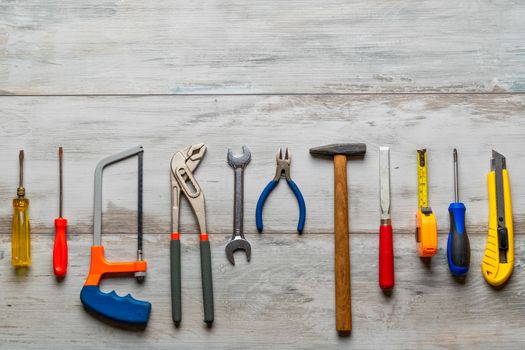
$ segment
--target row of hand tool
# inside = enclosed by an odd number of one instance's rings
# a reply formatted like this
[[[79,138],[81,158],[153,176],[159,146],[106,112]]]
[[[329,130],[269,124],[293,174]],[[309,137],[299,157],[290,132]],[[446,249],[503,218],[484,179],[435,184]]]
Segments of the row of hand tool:
[[[19,185],[17,189],[17,198],[13,199],[13,205],[14,211],[12,225],[12,255],[11,262],[14,267],[29,267],[31,263],[30,228],[29,211],[29,199],[26,198],[26,191],[23,184],[24,174],[24,151],[20,149],[19,156]],[[55,220],[55,239],[53,253],[53,268],[54,272],[57,277],[64,277],[67,271],[68,259],[68,252],[66,236],[67,230],[67,219],[62,216],[63,204],[63,194],[62,161],[63,151],[61,146],[58,151],[59,159],[59,216]]]
[[[99,287],[102,277],[111,274],[132,273],[140,283],[146,276],[147,264],[143,257],[142,233],[143,151],[142,146],[138,146],[102,159],[95,168],[94,189],[93,241],[89,274],[81,291],[80,298],[86,309],[118,323],[140,326],[146,326],[152,308],[149,302],[137,300],[130,296],[120,297],[115,292],[103,293]],[[187,147],[173,155],[170,165],[172,216],[170,255],[172,313],[173,322],[178,326],[182,320],[181,287],[181,249],[179,227],[180,202],[183,194],[187,199],[196,217],[200,232],[201,277],[203,294],[204,320],[210,326],[214,320],[213,291],[211,253],[206,224],[206,215],[204,194],[193,174],[203,158],[207,149],[204,144],[196,144]],[[134,156],[138,156],[137,260],[130,262],[111,262],[106,260],[104,248],[102,244],[102,202],[103,172],[106,167]],[[30,227],[28,211],[29,201],[25,196],[25,189],[23,185],[23,167],[24,153],[22,149],[19,156],[20,164],[20,177],[17,195],[13,202],[14,212],[12,231],[12,265],[16,267],[29,267],[31,263]],[[227,162],[235,171],[234,216],[234,226],[232,238],[225,248],[227,259],[235,266],[234,251],[244,250],[249,262],[251,255],[251,246],[244,236],[243,227],[243,171],[252,158],[248,147],[244,146],[242,156],[235,156],[230,149],[227,154]],[[291,154],[288,150],[279,149],[276,159],[277,165],[276,175],[264,189],[257,204],[256,216],[257,228],[261,233],[263,229],[262,215],[264,203],[281,178],[285,177],[288,184],[297,198],[300,212],[297,230],[301,234],[305,225],[306,209],[303,197],[298,187],[290,177]],[[56,234],[53,255],[53,271],[57,277],[63,277],[67,274],[68,259],[67,238],[67,220],[62,216],[63,202],[63,149],[59,147],[59,217],[55,219]]]
[[[86,309],[116,322],[143,327],[147,324],[151,310],[150,302],[137,300],[128,295],[121,297],[114,292],[104,293],[99,288],[101,278],[106,275],[128,273],[133,274],[139,282],[146,277],[147,264],[143,257],[142,235],[143,147],[138,146],[102,159],[96,166],[94,180],[93,244],[91,248],[90,271],[79,296]],[[204,193],[193,174],[207,151],[205,144],[194,144],[174,153],[170,164],[172,219],[170,251],[172,318],[176,326],[182,321],[181,286],[181,250],[179,226],[180,202],[182,196],[186,197],[196,217],[200,232],[200,252],[204,315],[204,322],[210,325],[214,322],[213,287],[210,244],[208,238]],[[134,156],[138,158],[137,260],[129,262],[111,262],[106,260],[102,240],[102,191],[103,171],[108,166]],[[310,149],[310,155],[334,159],[334,213],[336,328],[341,335],[347,334],[352,330],[351,309],[347,172],[347,160],[365,157],[366,144],[332,144]],[[490,171],[488,175],[489,217],[488,240],[482,264],[482,272],[488,283],[494,286],[501,286],[507,281],[513,271],[514,251],[511,196],[505,157],[493,150]],[[381,211],[379,238],[379,286],[387,290],[394,288],[394,268],[393,235],[390,213],[390,148],[380,146],[379,153],[380,205]],[[454,148],[453,155],[454,185],[455,200],[449,205],[450,229],[447,245],[447,260],[451,273],[457,277],[466,276],[470,263],[470,245],[465,226],[466,206],[459,201],[458,156]],[[416,239],[419,256],[427,260],[436,254],[438,244],[436,219],[428,201],[427,150],[417,150],[418,198],[418,209],[416,213]],[[243,196],[244,170],[251,160],[251,152],[244,145],[240,157],[228,149],[227,162],[234,170],[234,220],[233,235],[225,249],[227,259],[234,265],[234,251],[243,250],[250,262],[252,248],[243,233]],[[20,173],[17,197],[13,201],[14,213],[12,227],[12,264],[16,267],[27,267],[31,265],[30,243],[29,204],[23,184],[23,171],[24,151],[19,152]],[[278,149],[275,176],[262,191],[256,207],[256,228],[261,233],[263,229],[263,206],[269,195],[283,177],[296,197],[299,208],[297,231],[301,234],[305,226],[306,208],[303,196],[290,175],[291,155],[288,150]],[[68,262],[67,234],[67,219],[63,217],[62,146],[59,150],[59,215],[55,220],[56,233],[53,254],[53,271],[58,278],[66,275]]]
[[[335,277],[336,329],[340,335],[349,335],[352,329],[350,278],[348,205],[347,180],[347,160],[365,157],[366,145],[359,143],[354,144],[333,144],[310,149],[310,155],[333,158],[334,166],[334,207]],[[489,215],[488,239],[482,263],[483,276],[490,285],[497,287],[503,285],[509,278],[512,272],[514,261],[514,250],[511,201],[509,179],[505,157],[493,150],[490,171],[488,175]],[[388,147],[379,147],[380,207],[381,211],[379,237],[379,284],[382,289],[389,290],[394,287],[394,267],[393,238],[390,211],[390,151]],[[454,148],[453,155],[454,183],[455,200],[449,205],[450,221],[450,229],[447,245],[447,260],[451,273],[458,278],[464,278],[470,267],[470,245],[465,226],[466,206],[459,201],[458,156]],[[437,253],[438,240],[436,219],[428,202],[427,151],[423,149],[417,151],[418,189],[418,210],[416,214],[416,242],[419,256],[424,259],[429,259]]]
[[[513,243],[512,210],[509,181],[505,157],[493,150],[493,157],[491,161],[491,170],[488,176],[489,207],[490,213],[487,245],[482,263],[483,274],[488,283],[496,287],[505,283],[511,275],[513,263]],[[465,224],[466,205],[459,200],[458,152],[454,148],[453,153],[454,201],[449,205],[450,227],[447,244],[447,261],[452,275],[456,277],[464,277],[468,273],[470,264],[470,245]],[[379,261],[379,284],[382,289],[391,289],[394,285],[394,278],[392,230],[390,214],[390,192],[389,147],[381,147],[379,156],[380,162],[380,199],[381,215]],[[428,197],[427,155],[426,149],[417,150],[418,186],[418,209],[416,215],[416,239],[419,256],[423,258],[431,258],[437,253],[438,247],[437,225],[435,216],[429,204]]]
[[[490,165],[491,170],[488,175],[489,223],[487,244],[481,266],[484,277],[489,284],[496,287],[503,285],[509,278],[513,270],[514,252],[512,212],[509,177],[504,156],[493,150]],[[456,277],[464,277],[468,273],[470,264],[470,245],[465,223],[466,205],[459,200],[458,157],[457,149],[453,149],[454,201],[449,205],[450,227],[447,244],[447,261],[452,275]],[[417,150],[418,178],[418,210],[416,214],[416,239],[420,258],[431,258],[436,254],[438,244],[436,219],[428,201],[427,162],[427,154],[426,149]],[[388,157],[388,150],[380,150],[382,158]],[[383,180],[381,186],[381,196],[383,199]],[[393,279],[389,284],[393,285]]]

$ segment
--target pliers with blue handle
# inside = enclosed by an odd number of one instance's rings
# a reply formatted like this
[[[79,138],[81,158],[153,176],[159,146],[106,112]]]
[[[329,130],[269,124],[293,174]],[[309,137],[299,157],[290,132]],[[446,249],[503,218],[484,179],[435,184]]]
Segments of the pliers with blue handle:
[[[272,191],[278,184],[282,176],[285,177],[288,184],[297,199],[300,213],[297,228],[298,233],[302,234],[305,222],[306,214],[306,208],[304,199],[298,187],[290,176],[291,154],[286,147],[283,157],[283,148],[279,148],[276,157],[276,162],[277,164],[275,177],[270,181],[261,194],[258,200],[256,208],[256,226],[258,231],[262,233],[263,227],[263,222],[262,215],[264,204],[266,200]]]

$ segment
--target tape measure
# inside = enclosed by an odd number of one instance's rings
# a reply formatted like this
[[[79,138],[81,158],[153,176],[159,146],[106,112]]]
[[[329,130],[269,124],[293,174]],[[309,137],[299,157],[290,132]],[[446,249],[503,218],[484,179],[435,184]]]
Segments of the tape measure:
[[[418,210],[416,214],[416,239],[418,250],[420,257],[431,257],[435,255],[437,251],[437,223],[433,212],[428,203],[428,189],[427,162],[426,149],[417,150],[418,182]]]
[[[427,172],[427,164],[426,149],[418,150],[418,205],[419,209],[428,207],[428,195]]]

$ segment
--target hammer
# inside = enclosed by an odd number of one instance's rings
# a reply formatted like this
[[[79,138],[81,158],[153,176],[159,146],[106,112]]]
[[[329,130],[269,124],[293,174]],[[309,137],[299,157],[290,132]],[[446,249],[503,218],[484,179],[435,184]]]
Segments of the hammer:
[[[340,335],[349,335],[352,329],[351,304],[350,279],[349,233],[348,203],[347,180],[347,158],[363,158],[366,152],[366,145],[362,143],[346,143],[344,144],[332,144],[310,149],[310,155],[315,156],[333,158],[334,166],[334,222],[335,262],[334,266],[335,272],[336,327]]]

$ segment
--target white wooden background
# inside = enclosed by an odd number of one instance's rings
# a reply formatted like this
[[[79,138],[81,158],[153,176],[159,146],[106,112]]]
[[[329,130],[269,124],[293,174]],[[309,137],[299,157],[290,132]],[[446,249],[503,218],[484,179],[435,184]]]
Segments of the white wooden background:
[[[222,349],[429,348],[519,348],[524,345],[525,230],[525,148],[525,45],[525,3],[518,1],[305,1],[155,1],[119,0],[74,2],[0,0],[0,158],[3,163],[0,183],[0,285],[0,348],[218,348]],[[152,301],[153,313],[146,331],[134,332],[106,325],[83,311],[78,295],[88,271],[92,226],[93,170],[100,158],[138,144],[144,145],[144,208],[145,254],[150,266],[145,284],[137,285],[132,278],[106,279],[102,288]],[[211,331],[203,325],[196,223],[185,202],[181,216],[183,237],[183,324],[178,330],[171,323],[169,288],[169,162],[172,154],[186,145],[205,141],[209,151],[195,173],[205,192],[212,246],[216,321]],[[338,338],[334,325],[332,162],[311,158],[307,148],[333,142],[366,142],[368,149],[365,160],[348,162],[354,331],[350,338]],[[516,265],[511,281],[500,291],[488,287],[480,272],[488,219],[486,176],[493,147],[506,156],[511,177],[516,241]],[[103,238],[110,260],[135,258],[136,160],[129,160],[105,171]],[[391,146],[393,223],[395,231],[396,288],[391,296],[385,296],[377,286],[378,146]],[[464,284],[451,279],[446,262],[447,207],[453,196],[451,153],[454,147],[459,148],[461,197],[467,206],[467,224],[472,246],[472,268]],[[430,202],[437,215],[441,250],[428,266],[417,257],[413,235],[417,201],[415,149],[429,148]],[[17,150],[26,150],[26,189],[31,202],[33,265],[26,274],[14,272],[10,264],[11,201],[17,189]],[[244,143],[253,153],[245,178],[245,230],[254,250],[249,265],[239,252],[236,268],[228,264],[223,251],[232,231],[233,172],[225,162],[228,146],[239,152]],[[293,195],[284,183],[275,190],[264,208],[265,232],[257,235],[254,222],[255,205],[262,188],[274,175],[276,149],[287,145],[293,154],[292,175],[306,197],[307,219],[304,236],[295,234],[298,211]],[[66,279],[58,283],[52,274],[53,221],[58,209],[57,146],[65,147],[65,215],[69,221],[70,268]]]

